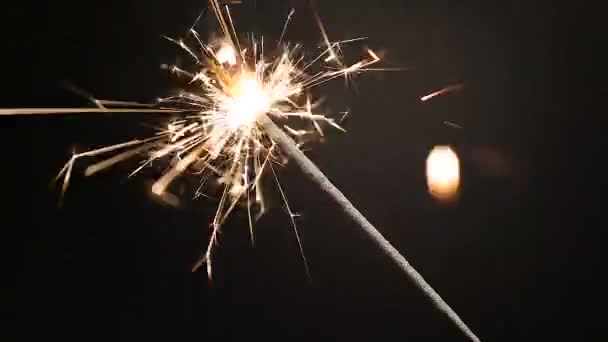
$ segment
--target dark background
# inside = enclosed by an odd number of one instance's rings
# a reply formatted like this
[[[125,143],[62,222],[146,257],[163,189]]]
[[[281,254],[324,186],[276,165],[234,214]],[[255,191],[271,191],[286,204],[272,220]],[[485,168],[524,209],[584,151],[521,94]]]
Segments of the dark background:
[[[356,89],[345,91],[341,80],[324,88],[334,112],[352,108],[346,134],[331,133],[327,143],[313,146],[310,157],[425,277],[483,341],[600,340],[602,315],[601,268],[602,214],[596,209],[602,200],[602,152],[595,153],[595,118],[603,112],[593,91],[602,60],[586,50],[601,30],[594,7],[580,9],[554,2],[362,1],[324,1],[317,6],[333,40],[368,35],[370,48],[388,51],[384,65],[410,68],[406,71],[363,75],[356,79]],[[87,161],[78,166],[63,208],[57,209],[57,193],[49,191],[48,183],[73,151],[115,143],[147,132],[140,124],[163,120],[143,115],[91,115],[83,116],[0,118],[2,149],[3,238],[7,250],[3,297],[6,304],[8,341],[63,340],[92,341],[186,341],[300,337],[335,340],[462,341],[466,340],[330,201],[290,166],[279,171],[293,209],[303,215],[297,220],[313,280],[308,283],[290,223],[279,204],[256,224],[256,247],[250,246],[245,213],[237,213],[226,225],[216,254],[214,283],[210,285],[204,272],[190,273],[190,267],[207,245],[207,226],[216,204],[210,200],[189,201],[187,191],[180,208],[167,207],[148,195],[149,183],[160,171],[151,169],[138,178],[128,180],[129,162],[88,180],[79,175]],[[150,101],[167,93],[175,83],[158,66],[188,57],[160,35],[180,36],[196,18],[206,1],[122,1],[15,2],[2,9],[2,107],[65,107],[90,105],[66,87],[66,81],[102,99]],[[321,39],[304,1],[246,1],[236,18],[243,31],[255,30],[276,39],[291,5],[299,8],[287,36],[314,46]],[[424,162],[431,147],[451,143],[459,154],[463,168],[463,190],[458,203],[446,207],[432,200],[425,189]],[[418,98],[442,86],[463,82],[465,90],[422,104]],[[443,121],[458,122],[464,129],[449,128]]]

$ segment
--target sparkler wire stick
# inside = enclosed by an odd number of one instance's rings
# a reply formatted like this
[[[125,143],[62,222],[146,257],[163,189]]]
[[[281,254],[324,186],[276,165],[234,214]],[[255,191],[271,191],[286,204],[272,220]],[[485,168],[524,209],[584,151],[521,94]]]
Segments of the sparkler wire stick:
[[[345,196],[298,147],[293,139],[282,130],[266,115],[261,115],[258,119],[258,123],[263,127],[265,131],[273,140],[299,167],[306,176],[320,187],[322,191],[329,195],[343,210],[367,235],[409,278],[435,305],[437,309],[447,316],[467,337],[476,342],[481,340],[473,333],[457,314],[424,279],[420,274],[405,258],[397,249],[393,247],[367,219]]]

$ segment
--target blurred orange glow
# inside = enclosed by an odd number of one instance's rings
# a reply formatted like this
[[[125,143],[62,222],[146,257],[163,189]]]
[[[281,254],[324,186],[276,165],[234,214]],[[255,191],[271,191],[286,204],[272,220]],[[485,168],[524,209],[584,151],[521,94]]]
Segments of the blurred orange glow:
[[[427,158],[426,165],[427,186],[430,194],[434,197],[441,200],[448,200],[452,199],[458,194],[460,183],[460,170],[459,159],[455,152],[448,146],[435,146]]]

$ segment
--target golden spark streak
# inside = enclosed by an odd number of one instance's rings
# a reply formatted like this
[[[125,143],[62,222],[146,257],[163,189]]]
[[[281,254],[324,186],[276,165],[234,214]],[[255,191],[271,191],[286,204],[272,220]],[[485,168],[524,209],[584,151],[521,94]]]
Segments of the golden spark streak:
[[[8,116],[21,115],[43,115],[58,114],[63,115],[67,114],[96,113],[171,113],[182,112],[177,109],[153,109],[131,108],[116,108],[112,109],[100,108],[12,108],[10,109],[0,109],[0,115]]]
[[[433,92],[420,98],[421,101],[425,102],[437,96],[442,95],[448,92],[458,91],[464,88],[464,84],[454,84],[456,85],[451,85],[441,89]]]

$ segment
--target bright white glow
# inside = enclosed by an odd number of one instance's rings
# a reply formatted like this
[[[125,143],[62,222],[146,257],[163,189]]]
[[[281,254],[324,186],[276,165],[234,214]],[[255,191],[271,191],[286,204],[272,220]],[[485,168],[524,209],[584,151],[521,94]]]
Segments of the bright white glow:
[[[255,76],[243,75],[238,79],[231,92],[232,96],[226,104],[226,117],[228,125],[232,128],[248,127],[256,121],[258,116],[269,111],[271,102],[269,98],[266,94],[261,84],[256,80]]]
[[[460,182],[460,168],[458,156],[449,146],[437,146],[432,150],[427,159],[426,167],[427,179],[427,184],[430,194],[439,199],[451,199],[458,193]]]
[[[220,64],[228,63],[230,65],[235,65],[236,63],[236,54],[234,48],[230,45],[224,45],[217,51],[216,56],[217,59]]]

